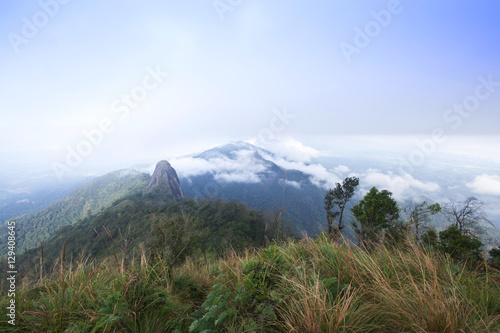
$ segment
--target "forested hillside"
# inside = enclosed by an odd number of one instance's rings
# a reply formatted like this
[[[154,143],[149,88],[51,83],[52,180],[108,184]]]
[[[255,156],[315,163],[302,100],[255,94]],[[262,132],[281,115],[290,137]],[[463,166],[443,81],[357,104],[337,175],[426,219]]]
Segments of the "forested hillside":
[[[228,248],[239,251],[249,247],[259,247],[277,231],[262,214],[235,202],[213,201],[208,200],[197,202],[191,199],[176,199],[158,190],[151,193],[139,193],[125,197],[116,201],[108,208],[99,213],[80,220],[74,224],[61,227],[52,238],[43,243],[43,254],[44,272],[49,272],[63,249],[68,263],[82,255],[94,258],[101,258],[109,256],[131,256],[138,253],[139,248],[146,248],[152,254],[159,256],[168,255],[164,251],[177,242],[188,247],[182,251],[182,258],[190,254],[196,249],[200,249],[205,253],[221,257]],[[37,276],[40,267],[41,247],[36,247],[26,252],[20,265],[19,272],[30,272],[32,278]],[[190,240],[183,244],[185,238]]]
[[[320,226],[326,226],[326,217],[323,207],[323,201],[326,190],[321,189],[307,182],[305,182],[298,188],[288,184],[283,193],[283,182],[281,179],[284,175],[284,169],[280,174],[262,183],[248,184],[215,182],[213,176],[208,174],[192,177],[188,180],[181,177],[181,183],[186,195],[199,199],[207,197],[211,199],[236,200],[247,205],[251,208],[267,211],[273,211],[280,210],[283,200],[284,219],[288,220],[293,224],[294,230],[298,233],[306,233],[309,235],[316,235],[321,231]],[[303,176],[301,172],[291,171],[288,174],[288,181],[301,181]]]
[[[39,246],[41,242],[45,241],[53,235],[60,227],[74,223],[79,220],[96,213],[108,206],[119,198],[133,193],[137,193],[143,191],[149,179],[149,175],[140,173],[132,170],[119,170],[97,178],[92,180],[78,189],[74,191],[64,198],[50,205],[46,208],[36,213],[24,215],[20,217],[16,218],[17,251],[21,252],[28,249]],[[8,228],[0,228],[0,239],[2,243],[0,249],[0,255],[4,255],[6,251],[5,244]]]

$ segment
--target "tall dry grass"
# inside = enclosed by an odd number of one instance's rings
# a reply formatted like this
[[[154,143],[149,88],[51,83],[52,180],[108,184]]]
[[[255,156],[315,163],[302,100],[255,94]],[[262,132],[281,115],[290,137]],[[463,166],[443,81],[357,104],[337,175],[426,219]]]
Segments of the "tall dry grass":
[[[380,245],[373,251],[369,253],[346,243],[342,245],[333,244],[324,240],[306,240],[289,246],[282,250],[297,267],[307,267],[306,273],[294,278],[285,279],[296,291],[280,309],[281,316],[285,319],[286,325],[290,331],[317,332],[494,332],[500,331],[500,289],[498,283],[483,274],[482,279],[476,272],[467,270],[465,265],[458,266],[445,256],[425,249],[409,239],[403,248],[393,249]],[[321,281],[333,276],[338,284],[345,286],[345,291],[329,301],[324,290],[321,286]]]
[[[150,260],[143,248],[131,257],[127,266],[120,265],[114,256],[99,262],[83,257],[63,266],[60,259],[50,274],[46,272],[41,279],[17,291],[18,326],[14,328],[4,322],[0,323],[0,330],[7,332],[169,332],[201,332],[209,327],[214,332],[500,332],[500,273],[491,270],[484,264],[476,269],[454,262],[448,257],[424,248],[410,240],[398,248],[390,248],[380,245],[368,253],[345,241],[340,245],[321,237],[271,245],[264,249],[252,249],[240,254],[230,250],[223,259],[203,260],[201,255],[189,258],[181,265],[171,268],[164,262]],[[0,307],[6,306],[8,298],[0,299]]]

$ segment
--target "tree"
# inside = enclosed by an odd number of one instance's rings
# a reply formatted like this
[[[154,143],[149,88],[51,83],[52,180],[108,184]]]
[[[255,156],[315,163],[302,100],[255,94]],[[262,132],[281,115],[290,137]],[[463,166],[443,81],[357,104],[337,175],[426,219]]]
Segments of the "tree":
[[[344,227],[342,224],[343,215],[346,205],[353,196],[356,188],[359,184],[359,178],[353,177],[346,177],[342,183],[336,183],[335,188],[328,191],[325,197],[325,208],[327,216],[328,228],[328,234],[330,237],[339,236]],[[334,221],[338,216],[338,222],[337,227],[333,227]],[[339,211],[332,211],[335,207]]]
[[[455,259],[460,260],[470,260],[479,261],[481,258],[480,248],[483,246],[482,242],[473,236],[463,234],[460,230],[457,225],[453,224],[445,230],[439,233],[439,247],[443,252],[448,253]]]
[[[455,225],[462,234],[466,234],[471,232],[471,229],[474,229],[477,225],[478,221],[481,217],[481,213],[484,206],[484,204],[480,201],[474,197],[468,197],[462,203],[452,199],[446,206],[451,222],[455,224]]]
[[[396,221],[399,217],[399,209],[397,203],[392,197],[392,193],[386,190],[379,191],[377,188],[373,187],[364,197],[360,202],[351,209],[358,223],[357,225],[353,224],[355,231],[358,235],[360,242],[360,244],[366,247],[369,241],[375,241],[381,236],[381,232],[389,227],[392,222]]]
[[[409,212],[409,223],[415,226],[415,234],[418,240],[421,231],[421,227],[426,223],[430,215],[434,215],[441,212],[441,207],[439,203],[431,204],[430,205],[425,201],[419,204],[412,202],[407,206],[407,212]]]

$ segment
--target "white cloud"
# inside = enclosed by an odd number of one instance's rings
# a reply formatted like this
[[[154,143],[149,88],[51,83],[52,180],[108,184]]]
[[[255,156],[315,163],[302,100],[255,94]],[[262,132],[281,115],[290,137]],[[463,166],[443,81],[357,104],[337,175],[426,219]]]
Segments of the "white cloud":
[[[287,184],[291,186],[296,188],[300,188],[301,187],[301,183],[296,181],[289,181],[291,180],[287,181]]]
[[[475,192],[479,194],[492,195],[500,195],[500,176],[496,175],[484,174],[475,177],[474,181],[467,183],[466,182],[466,186]]]
[[[235,151],[230,158],[220,154],[215,155],[207,160],[202,158],[188,157],[184,157],[172,159],[171,163],[181,177],[187,178],[207,173],[213,174],[215,179],[220,181],[231,182],[256,183],[261,181],[259,174],[267,171],[269,164],[255,156],[255,151],[249,150]],[[321,165],[317,164],[307,164],[304,162],[320,154],[317,150],[303,145],[302,143],[293,139],[278,141],[273,141],[272,151],[276,156],[269,155],[261,151],[260,153],[263,158],[274,163],[287,170],[298,170],[309,176],[309,178],[312,184],[326,189],[334,187],[335,183],[341,181],[337,175],[329,171]],[[288,185],[298,188],[302,187],[300,183],[295,181],[286,181]],[[350,169],[344,166],[339,166],[340,170],[347,172]]]
[[[393,193],[394,197],[399,200],[402,200],[415,195],[415,191],[422,192],[435,192],[439,190],[440,186],[433,182],[423,182],[414,178],[410,174],[405,174],[402,176],[393,174],[392,172],[385,174],[377,170],[369,169],[366,174],[361,175],[361,183],[370,187],[376,187],[380,189],[386,189]]]
[[[214,175],[214,179],[218,181],[227,182],[255,183],[259,183],[261,181],[258,175],[250,172],[221,172]]]
[[[301,183],[296,181],[288,180],[286,181],[286,185],[288,185],[294,187],[298,189],[300,189],[301,185]],[[281,186],[284,182],[282,178],[280,181]]]
[[[300,162],[310,162],[312,158],[317,157],[321,155],[320,151],[313,148],[305,145],[298,141],[292,138],[283,138],[285,139],[267,141],[263,144],[259,142],[250,143],[259,145],[263,148],[273,153],[278,156],[282,157],[288,160]]]
[[[344,165],[341,165],[337,166],[337,167],[333,169],[334,173],[339,174],[346,174],[350,171],[349,167],[348,167]]]
[[[307,164],[303,162],[295,162],[287,160],[283,158],[277,157],[277,158],[263,154],[263,157],[273,162],[279,166],[287,170],[296,170],[300,171],[309,176],[309,179],[313,185],[327,189],[334,187],[336,182],[341,182],[340,178],[337,175],[330,172],[324,167],[318,164]]]
[[[171,161],[172,166],[174,167],[180,177],[188,178],[194,176],[201,175],[207,173],[213,174],[215,179],[227,182],[235,182],[252,183],[261,182],[258,173],[267,171],[267,166],[265,162],[257,158],[254,152],[249,150],[235,152],[231,158],[221,155],[206,160],[201,158],[187,157],[176,158]]]

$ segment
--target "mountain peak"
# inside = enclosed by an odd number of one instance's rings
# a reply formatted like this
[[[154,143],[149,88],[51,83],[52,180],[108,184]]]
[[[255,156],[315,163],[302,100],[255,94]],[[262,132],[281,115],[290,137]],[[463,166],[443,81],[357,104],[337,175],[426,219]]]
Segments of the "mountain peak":
[[[175,170],[168,161],[164,160],[158,162],[154,171],[152,175],[148,186],[146,192],[151,192],[155,188],[160,187],[168,189],[176,198],[182,198],[184,195],[177,174]]]
[[[234,159],[234,154],[241,151],[250,151],[254,152],[259,159],[262,159],[260,153],[263,152],[271,156],[274,155],[273,154],[259,147],[247,142],[239,140],[241,141],[233,141],[210,149],[196,155],[193,157],[207,159],[222,157],[225,157],[230,159]]]

